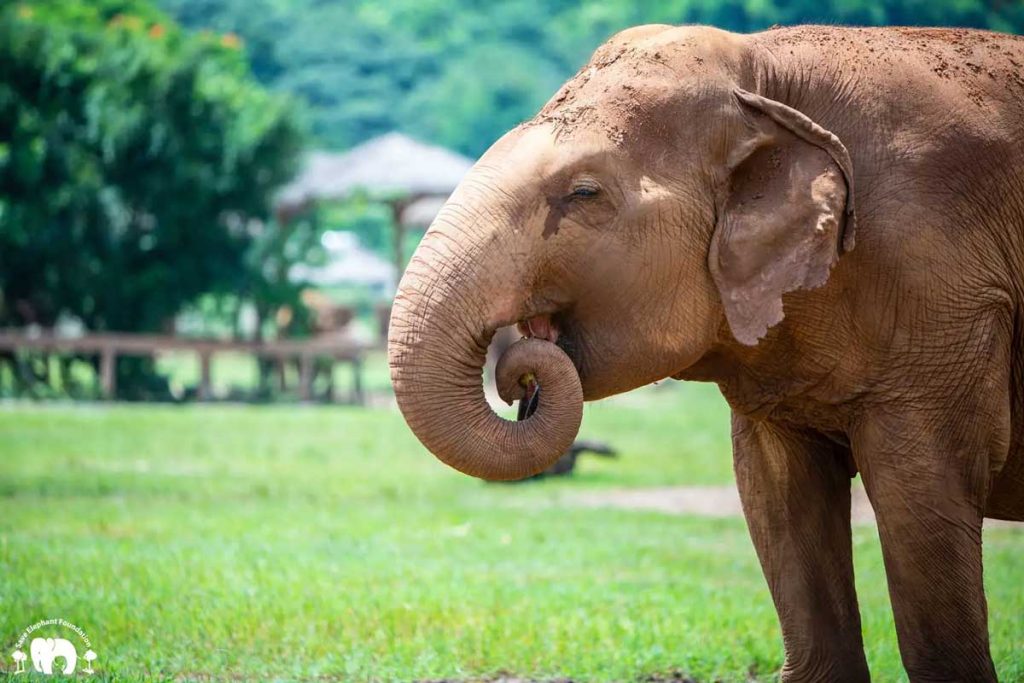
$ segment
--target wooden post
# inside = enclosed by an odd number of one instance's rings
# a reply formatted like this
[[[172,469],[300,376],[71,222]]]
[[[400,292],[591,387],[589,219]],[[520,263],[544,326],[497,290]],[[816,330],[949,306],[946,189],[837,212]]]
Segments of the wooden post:
[[[116,398],[116,350],[111,346],[105,346],[101,352],[100,371],[101,391],[105,399],[112,400]]]
[[[309,354],[302,354],[300,357],[300,399],[303,401],[310,401],[312,397],[312,386],[314,374],[314,367],[315,357]]]
[[[353,399],[354,403],[361,406],[365,405],[365,397],[362,379],[362,362],[361,358],[357,357],[351,361],[352,372],[353,392]]]
[[[395,274],[396,278],[400,278],[404,269],[404,225],[402,221],[402,214],[406,204],[405,200],[394,200],[391,204],[394,228],[393,241],[393,252],[394,264],[396,269]]]
[[[327,392],[326,397],[328,403],[334,403],[336,400],[336,393],[334,376],[335,358],[327,358],[325,361],[327,384]]]
[[[280,356],[276,358],[276,371],[278,378],[278,391],[283,392],[287,389],[287,366],[288,360],[284,357]]]
[[[68,397],[72,397],[72,392],[74,388],[74,382],[71,371],[71,367],[73,362],[73,357],[65,356],[58,357],[59,371],[62,392]]]
[[[254,356],[256,368],[256,384],[258,394],[263,394],[268,384],[266,369],[266,365],[263,357],[256,353]]]
[[[200,382],[198,390],[198,398],[202,401],[208,401],[212,398],[211,375],[211,352],[205,351],[199,352],[200,372]]]
[[[391,311],[392,307],[391,304],[381,304],[376,307],[375,311],[377,318],[379,341],[385,348],[387,345]]]

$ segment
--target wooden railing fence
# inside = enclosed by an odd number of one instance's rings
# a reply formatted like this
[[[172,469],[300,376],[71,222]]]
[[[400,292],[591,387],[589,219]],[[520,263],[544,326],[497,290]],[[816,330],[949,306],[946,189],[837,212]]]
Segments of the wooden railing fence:
[[[0,331],[0,351],[15,352],[21,351],[74,354],[97,354],[99,358],[99,382],[103,397],[114,398],[117,394],[116,359],[122,355],[152,356],[168,352],[189,352],[197,354],[200,370],[198,397],[201,401],[212,399],[211,374],[211,360],[216,353],[249,353],[257,358],[272,359],[282,363],[298,359],[299,371],[299,398],[311,401],[316,362],[327,363],[329,373],[334,363],[346,363],[352,368],[353,400],[361,405],[366,400],[362,376],[364,356],[369,347],[357,342],[332,338],[255,342],[190,339],[171,336],[128,334],[90,334],[74,337],[66,337],[49,334],[30,335],[17,331]]]

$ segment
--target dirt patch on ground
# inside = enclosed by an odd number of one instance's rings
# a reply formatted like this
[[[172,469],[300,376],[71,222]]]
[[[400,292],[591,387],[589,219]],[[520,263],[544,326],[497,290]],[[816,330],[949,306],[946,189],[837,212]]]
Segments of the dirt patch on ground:
[[[420,681],[417,683],[574,683],[572,679],[565,678],[541,679],[524,678],[513,676],[501,676],[493,678],[467,679],[447,679]]]
[[[584,507],[629,509],[654,511],[679,515],[693,515],[718,518],[729,517],[742,517],[742,510],[738,492],[735,486],[666,487],[637,489],[612,489],[574,494],[566,502]],[[868,524],[874,522],[874,515],[863,489],[854,489],[852,500],[852,519],[855,524]]]
[[[472,679],[445,679],[426,681],[421,681],[418,683],[574,683],[574,679],[566,678],[541,679],[525,678],[513,676],[501,676],[492,678]],[[697,680],[683,674],[674,672],[669,674],[647,676],[637,679],[640,683],[698,683]]]
[[[610,489],[569,494],[562,500],[565,504],[586,507],[652,511],[676,515],[692,515],[717,518],[742,517],[742,509],[737,488],[733,485],[727,486],[669,487],[622,489]],[[863,525],[875,523],[874,512],[863,488],[855,486],[852,492],[851,520],[854,524]],[[985,519],[985,528],[999,527],[1024,529],[1024,523]]]

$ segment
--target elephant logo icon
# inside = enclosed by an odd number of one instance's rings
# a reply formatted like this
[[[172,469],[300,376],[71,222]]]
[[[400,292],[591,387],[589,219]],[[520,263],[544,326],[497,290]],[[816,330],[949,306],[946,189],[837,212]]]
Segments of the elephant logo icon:
[[[65,675],[73,674],[77,665],[78,653],[72,642],[63,638],[34,638],[31,642],[30,647],[31,657],[35,671],[49,675],[53,673],[54,660],[58,658],[64,658],[64,667],[59,671]]]
[[[91,649],[91,641],[82,629],[63,619],[48,619],[36,623],[24,630],[17,642],[11,656],[15,663],[15,669],[9,672],[15,675],[27,673],[26,661],[31,660],[33,670],[37,673],[45,675],[62,674],[66,676],[74,674],[79,664],[79,653],[73,641],[50,633],[53,629],[47,629],[32,637],[28,648],[29,654],[25,653],[22,648],[31,635],[43,627],[61,627],[72,631],[81,640],[86,650],[81,656],[85,661],[85,666],[79,670],[88,675],[95,673],[91,665],[98,655]]]

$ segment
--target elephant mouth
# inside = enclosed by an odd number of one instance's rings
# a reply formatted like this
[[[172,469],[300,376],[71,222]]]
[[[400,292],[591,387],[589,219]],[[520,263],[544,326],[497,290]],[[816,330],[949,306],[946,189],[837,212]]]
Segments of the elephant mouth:
[[[583,382],[585,369],[581,342],[582,336],[577,323],[566,310],[556,312],[537,314],[520,320],[517,324],[517,329],[522,336],[542,339],[554,343],[569,357]]]
[[[525,338],[540,339],[555,344],[568,356],[576,369],[577,374],[581,374],[581,364],[578,354],[578,345],[572,332],[572,323],[566,314],[546,313],[531,316],[518,322],[516,326],[519,333]],[[541,400],[542,386],[532,374],[522,376],[520,380],[524,390],[523,396],[519,401],[517,416],[518,421],[529,419],[537,410]]]
[[[556,323],[553,314],[538,314],[520,321],[517,324],[517,328],[520,334],[525,337],[542,339],[557,344],[559,333],[559,327]]]

